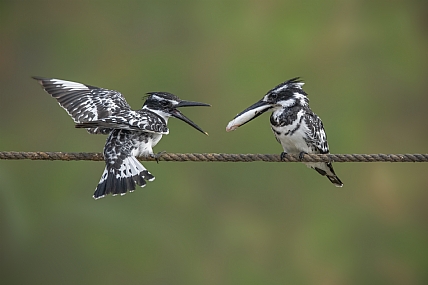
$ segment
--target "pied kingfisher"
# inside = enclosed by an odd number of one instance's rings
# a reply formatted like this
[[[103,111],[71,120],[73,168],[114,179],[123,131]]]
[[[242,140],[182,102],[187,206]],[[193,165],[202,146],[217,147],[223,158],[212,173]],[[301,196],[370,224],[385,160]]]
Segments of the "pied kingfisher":
[[[140,110],[132,110],[122,95],[117,91],[105,89],[70,81],[38,77],[32,77],[39,82],[47,93],[54,97],[73,119],[76,124],[76,128],[86,128],[90,134],[109,134],[103,151],[106,167],[93,196],[96,199],[101,198],[108,194],[126,194],[128,190],[132,192],[138,185],[142,187],[146,186],[146,180],[152,181],[156,178],[135,158],[139,156],[148,156],[155,157],[158,161],[158,156],[154,154],[152,148],[159,142],[163,135],[170,133],[166,123],[171,115],[187,123],[206,135],[207,133],[180,112],[177,108],[189,106],[211,106],[204,103],[185,101],[172,94],[164,92],[149,92],[145,102]]]
[[[238,114],[227,126],[226,131],[231,131],[236,129],[267,111],[272,111],[270,118],[271,127],[278,142],[282,145],[284,152],[281,153],[281,159],[288,153],[298,154],[301,160],[304,154],[325,154],[329,153],[329,149],[325,131],[321,119],[310,109],[307,94],[301,87],[305,84],[297,78],[292,79],[280,84],[271,90],[259,101]],[[314,169],[320,174],[327,177],[335,186],[342,187],[343,183],[335,174],[332,163],[304,163],[309,167]]]

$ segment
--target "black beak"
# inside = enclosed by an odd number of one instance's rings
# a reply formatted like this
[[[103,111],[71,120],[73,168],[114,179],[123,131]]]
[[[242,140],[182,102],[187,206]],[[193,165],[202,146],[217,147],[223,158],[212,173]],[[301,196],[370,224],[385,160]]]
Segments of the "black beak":
[[[177,108],[182,107],[199,106],[210,106],[208,107],[212,106],[209,104],[199,102],[187,101],[181,100],[183,101],[179,101],[181,102],[173,107]]]
[[[185,116],[177,109],[175,109],[181,107],[200,106],[211,106],[211,105],[204,103],[188,101],[184,101],[184,100],[179,103],[180,104],[175,105],[173,110],[171,110],[171,115],[185,122],[204,134],[208,135],[208,133],[204,131],[197,125],[195,123]]]
[[[256,118],[273,107],[271,104],[261,100],[247,108],[236,116],[232,121],[230,121],[226,128],[226,131],[232,131]]]

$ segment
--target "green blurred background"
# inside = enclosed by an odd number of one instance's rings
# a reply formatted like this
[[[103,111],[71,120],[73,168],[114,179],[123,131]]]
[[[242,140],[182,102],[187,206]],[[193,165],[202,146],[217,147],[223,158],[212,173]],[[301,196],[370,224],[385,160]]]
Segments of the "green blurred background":
[[[211,108],[190,108],[183,111],[211,135],[206,137],[179,120],[170,119],[170,134],[160,142],[154,151],[181,152],[279,153],[282,149],[270,131],[268,114],[231,133],[224,132],[228,121],[279,83],[296,76],[302,77],[314,111],[324,120],[332,153],[427,153],[427,144],[428,4],[422,1],[292,1],[265,0],[251,1],[0,1],[0,151],[19,151],[101,152],[107,137],[90,135],[76,128],[66,112],[29,76],[56,77],[121,91],[133,108],[141,108],[144,92],[170,91],[185,99],[211,103]],[[346,186],[337,189],[325,178],[300,163],[213,163],[147,162],[143,164],[158,178],[145,188],[123,197],[109,197],[96,201],[91,197],[104,168],[103,162],[0,161],[0,273],[3,284],[428,284],[428,165],[407,163],[335,163],[336,171]]]

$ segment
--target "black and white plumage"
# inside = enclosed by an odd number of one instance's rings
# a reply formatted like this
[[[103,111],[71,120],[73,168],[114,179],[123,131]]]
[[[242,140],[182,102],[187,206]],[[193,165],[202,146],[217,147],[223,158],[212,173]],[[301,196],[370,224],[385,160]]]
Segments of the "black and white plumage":
[[[294,78],[278,85],[272,89],[259,101],[246,109],[235,117],[228,125],[226,130],[231,131],[259,116],[267,111],[272,111],[270,118],[271,127],[277,140],[282,146],[284,151],[281,156],[288,153],[301,155],[308,154],[325,154],[329,153],[329,149],[326,134],[321,119],[309,108],[309,100],[306,93],[302,88],[304,83],[297,78]],[[309,167],[314,169],[322,175],[327,177],[335,186],[342,188],[343,184],[335,173],[331,163],[304,163]]]
[[[207,133],[180,112],[177,108],[189,106],[211,106],[208,104],[182,100],[175,95],[165,92],[155,92],[149,93],[143,107],[139,110],[132,110],[122,95],[117,91],[100,88],[80,83],[56,79],[37,77],[32,77],[40,83],[47,93],[54,97],[73,119],[76,124],[76,128],[86,128],[90,134],[109,134],[103,151],[106,167],[93,196],[96,200],[108,194],[123,195],[134,190],[137,185],[144,187],[147,180],[151,181],[156,178],[135,158],[139,156],[150,156],[155,157],[152,148],[159,142],[163,135],[170,133],[167,124],[169,117],[173,116],[187,123],[206,135]]]

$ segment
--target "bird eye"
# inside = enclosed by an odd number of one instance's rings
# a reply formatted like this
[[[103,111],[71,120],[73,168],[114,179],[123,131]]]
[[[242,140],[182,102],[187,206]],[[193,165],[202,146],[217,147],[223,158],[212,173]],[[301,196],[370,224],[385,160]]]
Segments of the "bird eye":
[[[278,94],[277,93],[273,93],[270,95],[270,99],[273,101],[275,101],[277,98]]]

